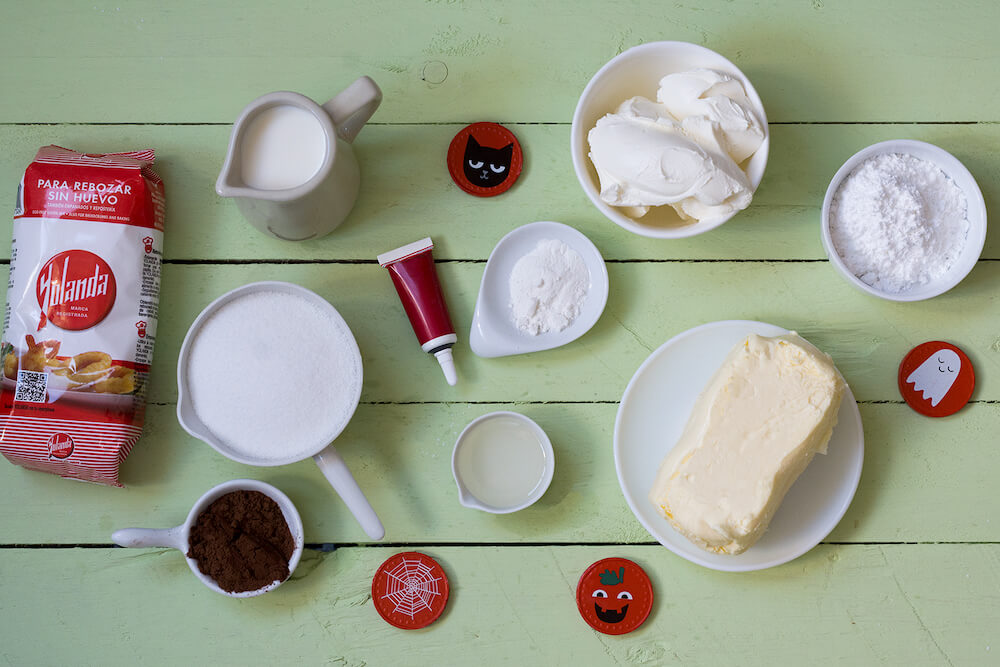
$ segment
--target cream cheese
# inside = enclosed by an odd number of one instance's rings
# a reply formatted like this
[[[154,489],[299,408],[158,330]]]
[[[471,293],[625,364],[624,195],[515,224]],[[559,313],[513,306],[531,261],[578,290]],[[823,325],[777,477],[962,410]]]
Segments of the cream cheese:
[[[830,358],[794,333],[773,338],[751,335],[733,349],[698,398],[681,437],[663,461],[648,498],[675,529],[701,548],[721,554],[741,554],[761,537],[790,487],[818,452],[825,455],[846,386]]]
[[[602,201],[621,207],[632,217],[642,217],[651,206],[671,205],[683,220],[712,222],[726,218],[749,205],[753,192],[747,176],[737,165],[758,150],[765,136],[739,81],[728,75],[710,70],[695,70],[664,77],[660,83],[657,102],[641,97],[626,99],[614,112],[601,118],[589,133],[590,157],[600,180]]]
[[[691,71],[667,75],[660,82],[656,98],[674,118],[681,119],[686,132],[701,140],[704,131],[692,131],[687,127],[694,123],[710,127],[715,138],[720,141],[722,150],[736,163],[740,163],[752,155],[760,146],[764,137],[763,129],[740,82],[729,74],[707,69],[698,69]]]
[[[602,200],[615,206],[643,208],[631,213],[639,215],[645,214],[650,206],[672,204],[683,219],[711,221],[725,217],[749,205],[752,195],[747,177],[724,152],[703,147],[685,135],[678,124],[665,117],[653,118],[632,114],[653,104],[647,100],[633,99],[625,102],[616,113],[601,118],[590,134],[591,155],[600,179]]]

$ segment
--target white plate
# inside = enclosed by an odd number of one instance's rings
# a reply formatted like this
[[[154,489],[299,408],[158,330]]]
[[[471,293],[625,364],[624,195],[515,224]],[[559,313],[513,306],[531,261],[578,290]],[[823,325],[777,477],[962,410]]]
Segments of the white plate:
[[[852,391],[846,389],[827,455],[817,455],[789,491],[763,537],[742,555],[713,554],[696,546],[672,528],[647,498],[662,460],[679,438],[697,398],[733,346],[752,333],[771,337],[787,333],[786,329],[762,322],[731,320],[705,324],[675,336],[652,353],[636,372],[625,391],[615,422],[614,453],[619,481],[628,504],[642,525],[664,546],[687,560],[714,569],[728,571],[758,570],[785,563],[805,553],[826,537],[843,517],[855,493],[862,469],[864,441],[860,414]]]
[[[557,222],[543,221],[523,225],[504,236],[493,250],[486,264],[475,309],[470,335],[470,345],[474,353],[481,357],[496,357],[527,353],[556,348],[579,338],[597,322],[606,304],[609,287],[607,271],[603,258],[598,250],[587,237],[572,227]],[[534,335],[523,332],[516,327],[511,315],[509,281],[514,265],[519,259],[533,250],[542,240],[559,240],[580,254],[588,268],[590,281],[586,299],[579,314],[568,327],[561,331]]]

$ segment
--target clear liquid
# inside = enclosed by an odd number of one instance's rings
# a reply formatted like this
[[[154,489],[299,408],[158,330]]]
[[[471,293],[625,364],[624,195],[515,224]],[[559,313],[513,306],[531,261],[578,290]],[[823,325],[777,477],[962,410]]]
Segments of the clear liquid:
[[[499,416],[482,421],[467,432],[461,443],[456,460],[456,468],[463,483],[469,492],[482,503],[497,508],[509,508],[525,503],[541,482],[545,471],[546,459],[540,440],[529,426],[516,418],[508,416]]]

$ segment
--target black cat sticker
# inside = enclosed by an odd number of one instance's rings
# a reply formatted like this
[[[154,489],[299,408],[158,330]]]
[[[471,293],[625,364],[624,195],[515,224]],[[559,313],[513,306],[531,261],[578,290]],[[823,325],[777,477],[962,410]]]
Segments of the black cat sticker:
[[[481,187],[490,188],[498,186],[506,180],[510,172],[511,159],[513,152],[513,142],[500,149],[496,149],[482,146],[476,141],[475,137],[470,134],[467,139],[463,165],[465,176],[471,183]]]
[[[448,165],[450,174],[457,185],[467,193],[484,197],[497,195],[509,189],[520,174],[523,163],[521,148],[516,138],[509,130],[495,123],[476,123],[468,126],[458,133],[452,141],[448,153]]]

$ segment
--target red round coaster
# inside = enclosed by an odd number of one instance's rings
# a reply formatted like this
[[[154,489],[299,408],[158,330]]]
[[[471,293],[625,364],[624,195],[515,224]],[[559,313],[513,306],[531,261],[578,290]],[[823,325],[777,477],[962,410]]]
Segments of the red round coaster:
[[[957,346],[941,341],[929,341],[917,346],[906,355],[899,366],[898,377],[899,390],[908,405],[917,412],[930,417],[943,417],[953,414],[962,408],[970,399],[975,387],[975,375],[972,363],[966,354]]]
[[[386,622],[400,629],[417,629],[425,627],[439,618],[446,606],[449,593],[448,579],[440,565],[433,558],[418,552],[403,552],[390,557],[379,567],[372,581],[372,598],[375,608]]]
[[[449,145],[447,163],[450,175],[456,184],[464,191],[475,196],[490,197],[506,192],[519,177],[523,164],[523,156],[520,144],[512,132],[499,124],[488,122],[478,122],[467,126],[457,133]]]
[[[578,609],[582,617],[592,628],[606,634],[617,635],[629,633],[642,625],[651,612],[653,603],[653,589],[648,576],[640,566],[628,559],[613,557],[594,562],[581,576],[576,591]]]

